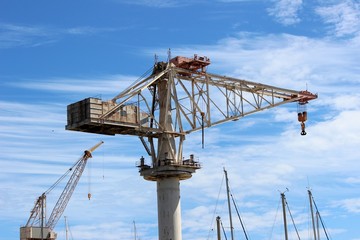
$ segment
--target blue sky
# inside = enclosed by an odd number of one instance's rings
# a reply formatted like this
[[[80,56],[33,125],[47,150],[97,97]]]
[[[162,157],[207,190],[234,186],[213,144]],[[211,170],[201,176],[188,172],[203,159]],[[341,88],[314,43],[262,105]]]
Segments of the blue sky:
[[[0,159],[0,240],[19,240],[19,227],[25,224],[36,198],[58,179],[81,155],[82,151],[102,140],[106,143],[95,152],[89,168],[85,172],[64,214],[68,219],[74,239],[94,240],[133,239],[133,220],[140,239],[157,239],[156,185],[145,181],[138,174],[135,163],[145,152],[138,138],[129,136],[105,136],[66,131],[66,105],[93,96],[110,99],[118,94],[153,65],[155,53],[162,60],[166,60],[169,47],[173,56],[192,56],[196,54],[208,56],[213,63],[207,68],[209,72],[296,90],[307,90],[319,94],[319,99],[310,103],[308,109],[307,136],[301,136],[294,103],[256,114],[206,130],[205,149],[201,149],[201,133],[192,133],[185,142],[184,155],[195,154],[204,166],[189,180],[181,182],[183,239],[215,239],[214,222],[217,215],[223,217],[224,225],[228,226],[225,189],[222,183],[224,166],[228,171],[231,188],[251,239],[279,239],[283,237],[281,214],[277,211],[280,198],[279,192],[288,188],[287,199],[302,239],[310,239],[307,189],[311,188],[328,231],[333,239],[360,240],[360,198],[360,126],[358,122],[360,115],[360,2],[356,0],[225,0],[214,1],[196,0],[157,0],[49,1],[1,0],[0,5],[0,144],[2,151]],[[55,230],[60,239],[65,239],[64,221],[62,217]],[[234,219],[236,239],[243,239],[239,222]],[[48,209],[57,198],[60,188],[48,197]],[[87,197],[90,177],[93,198],[89,201]],[[289,224],[291,238],[295,239],[294,228]]]

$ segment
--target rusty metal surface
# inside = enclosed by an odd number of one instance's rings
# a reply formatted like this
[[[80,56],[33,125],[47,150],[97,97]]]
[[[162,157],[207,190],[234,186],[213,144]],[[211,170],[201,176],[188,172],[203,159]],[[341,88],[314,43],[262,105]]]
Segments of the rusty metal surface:
[[[199,56],[195,54],[193,58],[189,58],[180,56],[174,57],[174,58],[170,60],[170,63],[174,64],[176,67],[190,70],[191,71],[196,71],[200,69],[201,69],[202,72],[205,72],[205,67],[209,65],[211,63],[209,58],[205,57],[199,57]]]

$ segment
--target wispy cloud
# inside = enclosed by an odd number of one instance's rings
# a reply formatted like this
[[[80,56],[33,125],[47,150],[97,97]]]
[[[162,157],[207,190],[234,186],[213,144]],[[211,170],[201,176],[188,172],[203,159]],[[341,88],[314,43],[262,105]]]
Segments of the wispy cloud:
[[[274,4],[274,6],[273,7],[268,9],[269,15],[275,17],[276,21],[284,25],[292,25],[300,22],[300,19],[298,15],[301,9],[303,2],[302,0],[273,0]]]
[[[348,212],[353,213],[360,213],[360,198],[349,198],[351,199],[346,199],[339,201],[335,203],[334,202],[334,206],[341,207],[347,210]]]
[[[63,29],[51,26],[41,25],[23,25],[7,23],[0,23],[0,29],[1,33],[0,38],[0,48],[27,47],[37,47],[43,45],[50,44],[58,41],[67,35],[93,35],[101,32],[116,31],[116,29],[106,28],[96,28],[87,26],[83,26],[70,28],[63,28]]]
[[[323,19],[325,23],[329,24],[331,31],[330,33],[338,37],[348,36],[360,33],[360,4],[358,1],[350,0],[345,1],[339,1],[335,4],[319,7],[316,9],[316,13],[320,15]]]
[[[358,64],[360,52],[360,46],[355,42],[343,40],[344,41],[334,41],[327,39],[316,39],[286,34],[274,35],[260,35],[245,33],[240,33],[236,36],[222,39],[216,45],[206,46],[190,46],[187,48],[172,49],[175,54],[190,56],[194,53],[193,49],[197,49],[197,53],[201,55],[210,56],[212,63],[208,68],[209,72],[223,71],[225,74],[254,81],[258,81],[290,88],[304,89],[308,86],[309,90],[315,89],[315,91],[323,93],[342,94],[349,93],[349,88],[344,84],[349,84],[353,87],[352,91],[359,88],[358,69]],[[164,50],[153,50],[149,52],[167,52]],[[325,99],[330,100],[323,95],[320,101]],[[333,85],[337,86],[335,89]]]
[[[0,30],[2,33],[0,36],[0,48],[9,48],[19,46],[36,46],[54,41],[56,40],[53,36],[51,39],[52,34],[45,28],[36,26],[30,26],[10,24],[0,24]]]
[[[66,33],[72,35],[92,35],[103,32],[109,32],[116,31],[122,29],[126,29],[124,28],[117,28],[119,29],[111,28],[98,28],[87,26],[84,26],[80,27],[76,27],[65,29],[61,29],[59,30],[60,34],[62,32],[66,34]]]
[[[169,8],[182,7],[188,5],[192,3],[193,5],[194,1],[184,0],[183,1],[179,0],[140,0],[136,1],[128,0],[115,0],[118,2],[124,3],[126,4],[139,5],[147,7],[158,8]]]
[[[58,92],[77,93],[87,93],[91,96],[106,94],[116,95],[117,93],[115,89],[121,90],[128,86],[139,77],[134,76],[116,75],[103,75],[101,76],[97,76],[73,78],[56,77],[48,79],[24,79],[9,83],[7,84],[10,86],[26,89],[30,89],[44,91]]]

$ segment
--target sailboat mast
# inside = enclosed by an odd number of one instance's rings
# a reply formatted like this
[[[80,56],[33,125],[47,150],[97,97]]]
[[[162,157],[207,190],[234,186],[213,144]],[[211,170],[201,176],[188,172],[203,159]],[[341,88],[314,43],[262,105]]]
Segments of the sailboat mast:
[[[226,179],[227,195],[228,204],[229,218],[230,224],[231,236],[231,240],[234,240],[233,225],[232,221],[232,217],[230,201],[230,191],[228,181],[227,171],[226,171],[224,167],[225,181]]]
[[[308,190],[309,199],[310,209],[312,221],[313,231],[314,236],[314,240],[317,240],[316,228],[315,223],[314,215],[313,211],[312,198],[312,194],[310,190]]]
[[[286,213],[286,209],[285,205],[286,203],[285,194],[283,193],[281,193],[282,206],[283,212],[284,229],[285,236],[285,240],[288,240],[288,233],[287,226]]]
[[[65,222],[65,226],[66,236],[66,240],[68,240],[68,229],[67,218],[68,217],[64,216]]]
[[[220,221],[221,221],[220,216],[217,216],[216,220],[217,226],[217,240],[221,240],[221,236]]]
[[[317,234],[318,240],[320,240],[320,218],[319,220],[320,216],[318,211],[316,211],[316,222]]]
[[[137,238],[137,233],[135,221],[133,221],[134,229],[134,240],[138,239]]]

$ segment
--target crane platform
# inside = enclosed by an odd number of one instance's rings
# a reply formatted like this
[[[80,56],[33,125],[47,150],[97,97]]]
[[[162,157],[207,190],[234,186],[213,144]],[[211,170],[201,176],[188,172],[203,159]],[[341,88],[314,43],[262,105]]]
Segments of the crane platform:
[[[105,119],[102,118],[102,115],[117,107],[117,104],[111,101],[103,101],[98,98],[87,98],[78,102],[68,105],[67,110],[67,121],[66,130],[78,131],[109,135],[122,134],[128,135],[145,136],[150,128],[148,127],[149,117],[146,113],[139,113],[137,106],[131,105],[126,105],[122,106]]]
[[[156,181],[160,178],[165,178],[170,176],[174,177],[175,176],[182,180],[189,179],[195,171],[201,168],[200,162],[196,161],[193,154],[191,154],[190,157],[179,162],[174,161],[174,159],[170,159],[166,158],[157,162],[157,165],[152,166],[145,164],[143,156],[137,164],[137,166],[139,169],[140,175],[144,177],[144,179],[151,181]]]
[[[54,240],[57,238],[57,234],[48,227],[40,227],[28,226],[26,227],[21,227],[20,230],[20,240],[39,239],[50,240]]]

